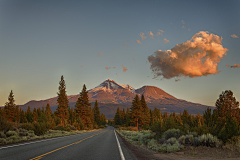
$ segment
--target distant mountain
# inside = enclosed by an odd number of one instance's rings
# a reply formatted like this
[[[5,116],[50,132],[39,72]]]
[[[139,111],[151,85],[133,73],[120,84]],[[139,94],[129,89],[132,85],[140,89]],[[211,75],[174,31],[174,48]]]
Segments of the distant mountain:
[[[100,111],[108,117],[113,117],[118,107],[121,109],[124,108],[126,109],[131,107],[132,101],[136,95],[136,94],[140,96],[143,94],[148,105],[152,109],[156,108],[160,109],[164,112],[171,112],[175,111],[176,113],[183,112],[184,109],[187,109],[190,114],[195,114],[199,113],[202,114],[205,109],[210,106],[203,105],[182,100],[176,98],[157,87],[153,86],[144,86],[138,89],[134,89],[134,88],[128,85],[121,85],[112,80],[108,79],[103,82],[95,88],[88,90],[89,101],[93,104],[96,99],[99,103]],[[56,97],[45,100],[36,101],[32,100],[25,104],[19,106],[25,111],[29,105],[31,109],[38,108],[44,106],[44,107],[49,103],[53,112],[57,107],[57,97]],[[79,95],[72,95],[68,97],[70,107],[74,107]]]

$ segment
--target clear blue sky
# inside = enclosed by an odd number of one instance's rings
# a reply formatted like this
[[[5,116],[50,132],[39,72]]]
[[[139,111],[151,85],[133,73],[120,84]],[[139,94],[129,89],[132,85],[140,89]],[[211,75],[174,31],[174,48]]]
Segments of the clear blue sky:
[[[222,1],[217,0],[205,1],[177,1],[138,0],[105,1],[93,0],[89,1],[35,0],[0,0],[0,106],[5,104],[12,89],[15,96],[16,104],[24,104],[31,100],[43,100],[57,96],[58,88],[61,75],[65,78],[68,95],[79,94],[84,83],[89,90],[107,79],[112,79],[120,84],[128,84],[136,89],[146,85],[157,86],[177,98],[197,103],[214,106],[221,91],[232,90],[236,98],[240,101],[240,68],[227,67],[226,63],[230,66],[240,64],[240,38],[240,12],[240,0]],[[219,73],[195,77],[184,76],[167,79],[159,77],[154,79],[154,74],[150,68],[151,64],[147,59],[158,50],[170,50],[176,45],[188,41],[199,31],[205,31],[223,38],[221,42],[223,47],[229,49],[217,64]],[[145,40],[140,37],[140,33],[144,33]],[[165,32],[158,35],[159,29]],[[149,36],[152,32],[153,37]],[[123,71],[124,67],[128,70]]]

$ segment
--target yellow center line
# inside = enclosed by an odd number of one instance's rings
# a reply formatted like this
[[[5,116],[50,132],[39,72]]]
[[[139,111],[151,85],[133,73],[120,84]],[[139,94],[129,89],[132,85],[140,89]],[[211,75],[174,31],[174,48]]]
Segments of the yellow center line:
[[[62,147],[54,150],[41,155],[31,159],[29,160],[38,160],[42,158],[43,158],[43,156],[47,155],[54,152],[67,147],[72,145],[77,144],[89,138],[93,138],[92,137],[100,134],[104,132],[106,132],[107,131],[103,131],[103,132],[101,132],[97,134],[93,135],[81,140],[70,144]]]

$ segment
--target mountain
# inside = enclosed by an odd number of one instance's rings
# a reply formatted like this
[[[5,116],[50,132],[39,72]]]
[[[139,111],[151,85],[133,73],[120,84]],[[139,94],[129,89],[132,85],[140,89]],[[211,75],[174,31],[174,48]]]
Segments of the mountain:
[[[213,107],[208,106],[190,102],[183,100],[177,98],[169,94],[157,87],[153,86],[144,86],[140,88],[136,89],[128,85],[121,85],[112,80],[108,79],[103,82],[99,85],[92,89],[88,90],[89,101],[94,105],[95,100],[97,100],[99,104],[100,111],[108,117],[113,117],[118,107],[121,109],[124,108],[126,109],[131,107],[132,101],[137,94],[139,97],[143,94],[148,105],[150,109],[154,109],[155,107],[162,110],[164,112],[171,112],[175,111],[177,113],[183,112],[185,108],[191,114],[195,114],[199,113],[202,114],[204,110],[208,107],[213,108]],[[28,102],[28,103],[19,106],[25,111],[29,105],[31,109],[38,108],[44,106],[44,107],[49,103],[53,111],[55,111],[57,107],[57,97],[56,97],[45,100],[36,101],[34,100]],[[69,104],[70,107],[74,107],[77,100],[79,96],[79,94],[73,95],[68,96]]]

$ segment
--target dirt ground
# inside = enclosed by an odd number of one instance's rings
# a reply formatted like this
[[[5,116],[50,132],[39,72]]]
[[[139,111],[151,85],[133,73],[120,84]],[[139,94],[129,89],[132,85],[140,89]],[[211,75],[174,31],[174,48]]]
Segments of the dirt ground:
[[[226,160],[224,159],[231,160],[240,160],[240,153],[236,151],[232,151],[228,149],[218,148],[214,148],[203,146],[198,147],[186,146],[185,149],[175,153],[171,153],[167,154],[168,153],[155,152],[150,150],[146,148],[143,148],[139,146],[135,146],[128,142],[120,135],[119,135],[122,139],[124,143],[127,147],[135,156],[138,160],[214,160],[221,159]]]

